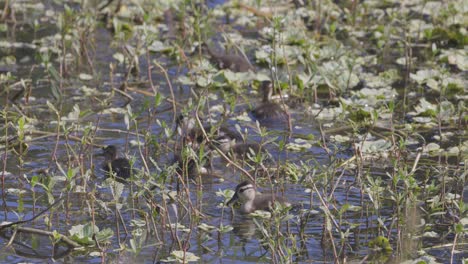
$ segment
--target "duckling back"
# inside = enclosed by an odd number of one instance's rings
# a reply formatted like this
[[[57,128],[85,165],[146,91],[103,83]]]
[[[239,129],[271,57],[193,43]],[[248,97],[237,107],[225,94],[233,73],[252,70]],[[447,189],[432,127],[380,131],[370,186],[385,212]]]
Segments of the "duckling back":
[[[118,158],[104,164],[103,168],[106,173],[108,177],[115,177],[116,180],[120,182],[126,182],[126,180],[130,178],[131,174],[131,166],[129,161],[125,158]]]

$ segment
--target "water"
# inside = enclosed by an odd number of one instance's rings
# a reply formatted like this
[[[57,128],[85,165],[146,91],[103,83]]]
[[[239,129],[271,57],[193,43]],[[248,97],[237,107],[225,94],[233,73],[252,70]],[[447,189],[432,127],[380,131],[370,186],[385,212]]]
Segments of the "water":
[[[250,87],[242,87],[242,96],[236,95],[236,106],[226,122],[231,127],[238,123],[242,131],[248,131],[248,139],[258,142],[273,141],[265,146],[272,158],[263,165],[270,168],[270,179],[260,176],[259,167],[241,166],[258,178],[263,191],[270,191],[270,180],[276,183],[277,191],[295,205],[290,212],[292,218],[278,226],[272,221],[243,216],[235,209],[223,206],[224,200],[217,192],[224,190],[234,190],[236,185],[243,180],[242,173],[219,157],[213,159],[213,177],[180,180],[169,171],[178,140],[167,136],[174,128],[174,115],[189,109],[189,103],[197,104],[192,93],[202,94],[211,107],[217,105],[228,106],[222,94],[235,92],[216,89],[207,91],[178,83],[176,78],[187,75],[187,70],[166,54],[150,54],[150,61],[156,60],[166,68],[173,87],[172,92],[163,74],[154,67],[151,76],[156,90],[166,99],[174,97],[178,113],[172,111],[173,104],[167,100],[155,106],[147,74],[148,62],[145,55],[139,57],[141,79],[130,79],[128,93],[133,98],[126,108],[127,99],[111,88],[118,88],[124,79],[125,67],[117,66],[111,83],[109,64],[115,61],[112,56],[123,49],[112,44],[113,37],[110,31],[100,26],[93,33],[92,67],[95,71],[91,81],[80,81],[77,77],[79,73],[89,72],[91,66],[84,63],[79,69],[69,69],[69,75],[61,84],[61,102],[57,101],[51,90],[51,78],[34,57],[35,53],[26,49],[12,49],[1,52],[20,58],[29,57],[30,61],[18,63],[18,70],[14,73],[18,78],[31,78],[32,95],[29,102],[18,99],[23,115],[37,119],[26,130],[28,149],[24,152],[1,152],[5,172],[2,196],[3,220],[11,222],[30,218],[48,207],[53,199],[63,198],[63,203],[49,210],[41,217],[24,225],[41,230],[54,231],[66,235],[73,226],[92,222],[101,230],[108,228],[115,233],[110,242],[84,251],[67,252],[66,247],[55,248],[47,236],[35,234],[22,234],[15,236],[15,244],[0,251],[0,261],[5,263],[40,262],[53,259],[65,262],[119,262],[154,263],[168,258],[170,253],[182,247],[199,257],[201,263],[239,263],[278,262],[279,248],[295,262],[334,262],[336,252],[347,256],[348,261],[361,260],[370,254],[368,243],[379,234],[395,238],[398,231],[394,221],[394,205],[392,201],[378,199],[377,194],[385,191],[382,184],[377,184],[376,192],[369,191],[368,180],[387,180],[393,169],[392,165],[382,161],[366,163],[360,168],[346,169],[338,164],[348,160],[355,154],[350,146],[327,142],[328,153],[321,140],[322,121],[316,119],[305,111],[309,103],[291,109],[292,131],[273,123],[267,128],[267,136],[261,137],[254,121],[238,121],[235,117],[261,101],[260,96],[252,95]],[[129,157],[134,161],[135,183],[124,186],[120,199],[115,198],[113,188],[109,186],[102,171],[102,157],[96,156],[100,151],[98,145],[112,145],[119,147],[120,155]],[[10,31],[18,33],[14,41],[27,43],[56,32],[54,24],[44,23],[36,33],[27,25]],[[279,148],[282,144],[313,137],[312,144],[299,152]],[[61,136],[57,138],[57,114],[46,105],[46,101],[52,102],[62,116],[72,118],[60,127]],[[295,166],[296,180],[282,171],[272,170],[286,164]],[[3,130],[15,136],[17,119],[8,115],[13,124],[2,123]],[[19,113],[3,93],[0,97],[3,110]],[[232,226],[234,230],[223,233],[213,230],[205,232],[199,226],[203,224],[214,228]],[[77,121],[70,114],[76,104],[82,112]],[[3,232],[2,243],[7,244],[13,233]],[[124,115],[130,111],[136,115],[137,124]],[[224,1],[209,1],[208,7],[213,8]],[[335,250],[332,246],[327,228],[332,229]],[[270,240],[260,231],[265,225],[269,231]],[[41,186],[32,187],[33,176],[38,178]],[[343,206],[351,206],[359,209],[340,212]],[[340,127],[345,121],[338,119],[332,128]],[[177,222],[188,229],[170,227]],[[101,108],[112,109],[112,113],[96,111]],[[346,235],[346,242],[340,245],[340,235]],[[207,106],[203,108],[204,119],[208,120]],[[326,217],[328,209],[333,213],[333,219]],[[445,252],[433,253],[443,259]],[[220,113],[215,113],[214,119],[221,120]],[[53,65],[58,68],[58,62],[54,56]],[[66,174],[72,175],[72,187]],[[86,95],[86,91],[98,91],[91,95]],[[149,191],[154,186],[151,182],[162,184]],[[167,198],[170,190],[175,197]],[[282,236],[274,237],[276,232],[281,232]],[[136,142],[145,143],[139,147]]]

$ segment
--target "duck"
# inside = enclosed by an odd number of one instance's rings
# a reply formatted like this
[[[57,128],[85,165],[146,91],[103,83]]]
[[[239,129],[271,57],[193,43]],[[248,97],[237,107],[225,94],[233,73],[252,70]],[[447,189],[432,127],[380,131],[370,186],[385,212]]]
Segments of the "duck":
[[[255,142],[238,142],[237,143],[238,139],[225,136],[218,136],[214,142],[214,143],[223,153],[228,154],[232,154],[237,157],[247,158],[249,154],[255,154],[261,151],[261,145]]]
[[[177,164],[176,168],[176,172],[180,175],[184,176],[185,175],[191,177],[195,177],[195,176],[208,174],[209,170],[205,165],[210,163],[209,155],[204,155],[199,161],[197,157],[191,156],[183,153],[183,148],[174,154],[173,161],[174,164]]]
[[[272,101],[273,85],[271,81],[262,81],[260,86],[260,90],[263,94],[263,99],[261,104],[251,111],[253,117],[260,121],[288,121],[288,114],[287,110],[284,105],[280,105],[279,103]]]
[[[237,201],[241,202],[240,212],[243,214],[248,214],[253,212],[257,210],[262,210],[271,211],[274,206],[274,201],[288,207],[292,205],[285,199],[281,197],[275,196],[272,194],[262,194],[257,192],[254,184],[250,181],[246,180],[236,186],[235,193],[231,199],[227,202],[227,206]]]
[[[254,68],[250,62],[243,56],[232,54],[221,54],[213,51],[205,42],[201,44],[202,51],[207,52],[210,57],[211,62],[217,65],[221,69],[228,69],[234,72],[248,72],[249,70],[254,71]]]
[[[115,145],[110,145],[101,149],[103,150],[102,154],[105,160],[103,165],[103,169],[108,177],[111,177],[120,182],[125,183],[131,176],[132,168],[131,170],[131,165],[128,159],[124,158],[117,158],[117,149]]]
[[[182,114],[180,114],[176,120],[176,129],[179,135],[183,137],[184,140],[189,142],[193,145],[198,146],[205,142],[205,137],[201,128],[197,124],[196,120],[193,118],[189,118]],[[224,138],[231,140],[241,141],[242,139],[241,135],[238,133],[225,126],[220,126],[214,127],[210,125],[203,125],[203,129],[207,135],[212,136],[215,141],[219,139]]]

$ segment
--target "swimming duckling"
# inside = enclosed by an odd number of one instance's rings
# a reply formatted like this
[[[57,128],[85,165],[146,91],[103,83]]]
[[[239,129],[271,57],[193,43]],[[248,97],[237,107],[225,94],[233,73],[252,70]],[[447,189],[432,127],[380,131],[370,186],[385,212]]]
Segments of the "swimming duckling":
[[[274,206],[274,201],[282,204],[285,206],[291,206],[291,204],[281,197],[274,196],[271,194],[265,194],[257,193],[254,184],[249,181],[245,181],[237,185],[234,196],[227,202],[228,206],[238,200],[240,201],[241,205],[240,209],[241,213],[246,214],[254,212],[256,210],[265,210],[270,211]]]
[[[201,164],[196,164],[198,163],[202,163],[209,162],[205,156],[202,161],[203,162],[199,162],[193,157],[188,157],[184,158],[182,153],[176,153],[178,154],[174,154],[173,162],[177,164],[176,171],[181,175],[186,175],[190,177],[194,177],[199,175],[202,174],[206,174],[208,173],[208,169]]]
[[[234,72],[246,72],[250,70],[254,71],[254,68],[250,62],[243,56],[232,54],[220,54],[212,51],[206,43],[202,43],[201,46],[202,50],[207,52],[210,57],[210,60],[220,68],[223,69],[229,69]]]
[[[275,121],[273,120],[280,121],[288,121],[288,115],[287,111],[284,106],[277,103],[271,100],[273,92],[273,85],[271,81],[263,81],[261,84],[260,90],[263,94],[263,99],[261,104],[251,111],[253,117],[260,121],[268,121],[266,120]]]
[[[194,143],[198,146],[206,141],[202,130],[198,127],[195,118],[188,118],[180,113],[176,121],[176,127],[178,134],[182,136],[194,145]],[[219,138],[227,138],[233,140],[237,140],[239,141],[243,139],[238,133],[224,126],[215,127],[214,130],[211,125],[203,125],[203,129],[208,136],[212,136],[216,140]]]
[[[131,177],[131,166],[129,160],[125,158],[117,158],[117,149],[114,145],[110,145],[103,148],[102,156],[103,154],[105,161],[103,167],[104,171],[105,171],[107,176],[115,178],[119,182],[125,183],[127,179]]]
[[[183,114],[179,114],[176,119],[175,124],[175,126],[173,134],[175,134],[175,131],[177,131],[177,134],[183,138],[184,140],[188,138],[191,132],[196,126],[196,122],[195,118],[188,118]]]
[[[259,144],[255,142],[241,142],[237,143],[237,141],[235,138],[225,137],[219,136],[221,137],[216,138],[214,142],[217,147],[224,153],[229,154],[227,153],[231,153],[238,157],[246,158],[248,154],[250,154],[254,155],[260,151],[261,149],[260,144]]]

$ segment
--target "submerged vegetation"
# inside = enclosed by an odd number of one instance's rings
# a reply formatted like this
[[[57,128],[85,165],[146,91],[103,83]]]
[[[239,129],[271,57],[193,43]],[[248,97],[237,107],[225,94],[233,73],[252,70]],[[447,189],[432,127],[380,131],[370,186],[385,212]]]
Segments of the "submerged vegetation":
[[[36,260],[123,262],[131,260],[141,262],[318,262],[463,263],[468,259],[467,114],[467,1],[386,0],[202,1],[193,0],[21,1],[2,0],[0,4],[0,102],[0,142],[3,222],[0,226],[2,242],[1,262],[28,262]],[[234,194],[245,200],[253,196],[252,207],[232,203]],[[270,209],[251,212],[253,207]],[[259,197],[268,198],[265,207]]]

